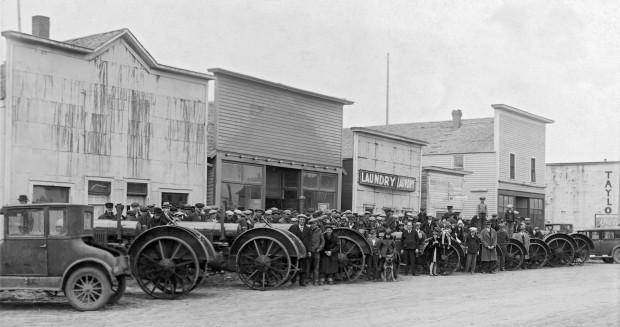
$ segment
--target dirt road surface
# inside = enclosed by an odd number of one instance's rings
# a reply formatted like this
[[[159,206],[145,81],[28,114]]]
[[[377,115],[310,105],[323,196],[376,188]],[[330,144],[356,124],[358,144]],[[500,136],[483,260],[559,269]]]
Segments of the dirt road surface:
[[[51,298],[42,293],[0,292],[0,326],[228,326],[431,326],[620,326],[620,265],[594,262],[579,266],[503,272],[492,275],[457,273],[451,276],[404,276],[396,283],[357,281],[349,285],[294,287],[287,285],[276,290],[263,292],[250,290],[239,282],[208,281],[182,299],[171,301],[149,299],[134,283],[130,283],[126,294],[117,305],[106,307],[98,312],[78,312],[73,310],[63,297]]]

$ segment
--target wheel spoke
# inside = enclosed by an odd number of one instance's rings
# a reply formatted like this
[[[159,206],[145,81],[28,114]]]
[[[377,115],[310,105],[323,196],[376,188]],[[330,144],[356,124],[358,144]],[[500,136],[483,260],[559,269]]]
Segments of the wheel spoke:
[[[165,256],[163,247],[162,242],[161,240],[158,240],[159,249],[162,259],[166,258],[166,256]]]
[[[173,259],[175,258],[178,251],[181,248],[182,244],[183,243],[178,243],[170,258]]]
[[[271,240],[265,254],[267,256],[269,256],[270,252],[271,249],[274,244],[273,240],[272,242]]]
[[[257,240],[254,240],[253,243],[257,252],[257,255],[261,255],[261,252],[257,243]]]

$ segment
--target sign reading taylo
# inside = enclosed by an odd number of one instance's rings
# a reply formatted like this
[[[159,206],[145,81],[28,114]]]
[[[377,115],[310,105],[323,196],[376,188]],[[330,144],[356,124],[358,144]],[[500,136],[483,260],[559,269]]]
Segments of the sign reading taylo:
[[[416,179],[412,177],[401,176],[383,173],[361,170],[359,170],[359,178],[358,183],[362,185],[366,185],[380,187],[402,190],[413,192],[415,191],[416,183]]]

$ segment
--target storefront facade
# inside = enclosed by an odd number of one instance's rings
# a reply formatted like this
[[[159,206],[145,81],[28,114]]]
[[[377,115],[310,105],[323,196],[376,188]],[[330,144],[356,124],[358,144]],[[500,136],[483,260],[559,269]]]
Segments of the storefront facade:
[[[393,209],[395,213],[414,212],[419,213],[421,193],[420,188],[422,147],[428,144],[425,142],[384,132],[362,128],[352,128],[343,134],[344,149],[343,147],[343,164],[347,173],[343,180],[342,196],[343,200],[343,210],[351,210],[355,212],[367,211],[381,213],[386,208]]]
[[[272,208],[302,210],[308,208],[339,209],[342,172],[341,158],[341,131],[343,106],[352,102],[286,86],[217,68],[209,70],[216,76],[214,112],[215,129],[212,136],[215,149],[210,157],[215,172],[209,186],[213,190],[215,204],[227,208],[252,209]]]

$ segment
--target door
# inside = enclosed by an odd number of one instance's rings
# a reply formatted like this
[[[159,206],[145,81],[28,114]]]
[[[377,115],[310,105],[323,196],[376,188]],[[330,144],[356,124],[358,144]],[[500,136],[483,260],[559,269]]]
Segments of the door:
[[[2,247],[2,275],[47,276],[47,243],[45,233],[45,222],[44,209],[25,208],[21,209],[13,209],[5,211],[6,231],[7,234]]]
[[[600,247],[602,254],[608,255],[612,256],[612,251],[614,247],[614,246],[618,243],[614,242],[614,231],[612,230],[605,230],[601,231],[601,237],[599,241],[600,243]]]

